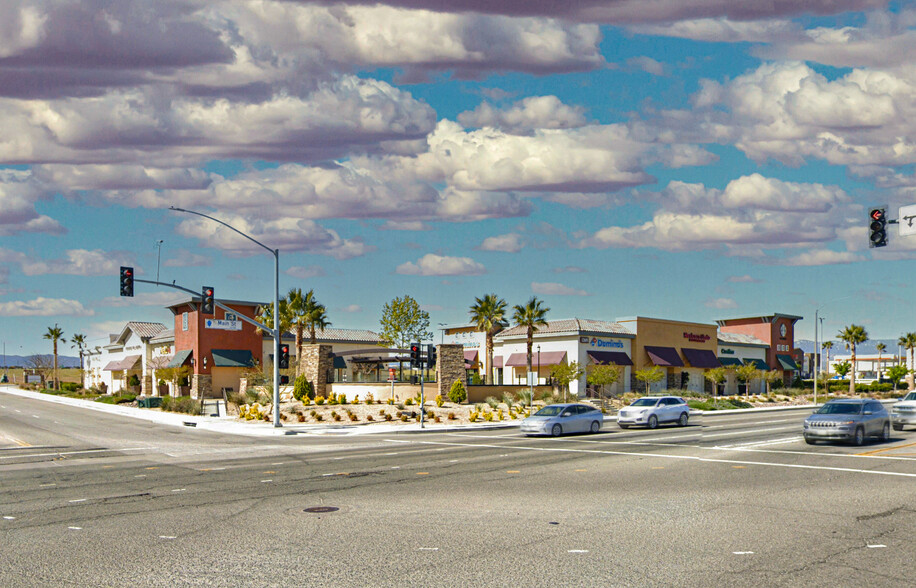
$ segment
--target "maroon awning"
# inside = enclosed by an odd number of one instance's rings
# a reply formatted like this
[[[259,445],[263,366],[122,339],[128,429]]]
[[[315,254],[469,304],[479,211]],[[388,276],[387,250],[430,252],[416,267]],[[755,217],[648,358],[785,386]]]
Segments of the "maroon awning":
[[[587,355],[591,358],[594,364],[609,364],[623,366],[628,366],[633,365],[631,358],[624,352],[596,351],[587,351]]]
[[[563,362],[566,356],[566,351],[552,351],[548,352],[532,353],[532,367],[536,369],[539,366],[544,366],[557,365]],[[527,353],[512,353],[505,363],[505,367],[527,367]]]
[[[467,349],[463,351],[464,355],[465,362],[473,363],[477,361],[478,357],[478,349]]]
[[[710,368],[721,367],[721,364],[713,351],[704,349],[680,348],[691,367],[698,368]]]
[[[669,347],[645,346],[645,349],[651,361],[657,366],[668,367],[683,367],[684,364],[675,348]]]
[[[493,367],[496,368],[503,368],[503,357],[501,356],[494,356],[493,359]]]

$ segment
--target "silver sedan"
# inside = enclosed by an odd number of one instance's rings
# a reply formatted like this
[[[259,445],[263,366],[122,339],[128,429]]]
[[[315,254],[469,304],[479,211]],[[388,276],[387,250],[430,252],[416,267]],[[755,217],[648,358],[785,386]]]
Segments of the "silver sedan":
[[[891,419],[885,408],[877,401],[870,399],[835,399],[827,402],[803,422],[803,437],[809,445],[821,440],[827,441],[834,440],[850,441],[856,445],[862,445],[867,437],[876,437],[885,442],[890,439]]]
[[[596,433],[600,431],[603,423],[603,414],[595,407],[583,404],[556,404],[543,407],[538,412],[522,421],[519,430],[527,435],[547,435],[558,436],[568,433],[583,433],[587,432]]]

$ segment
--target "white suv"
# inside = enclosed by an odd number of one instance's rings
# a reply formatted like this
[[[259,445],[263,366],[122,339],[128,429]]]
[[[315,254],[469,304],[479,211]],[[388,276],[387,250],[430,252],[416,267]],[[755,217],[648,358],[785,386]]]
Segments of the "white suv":
[[[891,407],[891,414],[894,431],[902,431],[905,425],[912,425],[916,426],[916,392],[910,392]]]
[[[673,396],[651,396],[638,399],[618,412],[618,425],[624,429],[634,426],[645,426],[651,429],[656,428],[659,423],[672,422],[680,426],[687,426],[689,416],[689,408],[684,398]]]

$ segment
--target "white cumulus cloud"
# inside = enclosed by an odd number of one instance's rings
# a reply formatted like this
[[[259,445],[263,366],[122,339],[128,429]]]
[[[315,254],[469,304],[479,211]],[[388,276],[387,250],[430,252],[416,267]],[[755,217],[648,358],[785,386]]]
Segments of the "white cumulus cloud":
[[[59,298],[51,298],[39,297],[32,300],[4,302],[0,303],[0,316],[18,317],[31,316],[94,316],[94,310],[85,308],[81,302],[74,300]]]
[[[416,262],[407,262],[397,267],[396,273],[406,275],[437,276],[460,275],[478,275],[486,273],[486,268],[481,264],[468,257],[452,257],[433,254],[426,254]]]

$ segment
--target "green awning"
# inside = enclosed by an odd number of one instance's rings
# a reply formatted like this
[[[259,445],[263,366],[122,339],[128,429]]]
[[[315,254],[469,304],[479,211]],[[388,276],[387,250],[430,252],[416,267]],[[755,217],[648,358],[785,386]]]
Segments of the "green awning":
[[[777,359],[781,366],[786,370],[797,370],[799,369],[797,365],[794,361],[790,355],[777,354]]]
[[[345,359],[342,357],[334,355],[333,360],[333,369],[347,369],[347,365]]]
[[[172,358],[167,367],[171,368],[175,368],[180,367],[185,364],[192,353],[192,350],[182,350],[180,351],[176,351],[175,355]]]
[[[718,359],[722,366],[727,367],[734,366],[738,366],[742,365],[742,361],[736,358],[732,357],[719,357]]]
[[[213,349],[211,352],[213,359],[213,363],[214,367],[252,367],[255,365],[253,355],[250,350],[229,350]]]
[[[764,371],[768,371],[771,369],[768,365],[764,360],[758,359],[746,359],[745,362],[753,365],[759,370]]]

